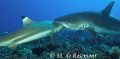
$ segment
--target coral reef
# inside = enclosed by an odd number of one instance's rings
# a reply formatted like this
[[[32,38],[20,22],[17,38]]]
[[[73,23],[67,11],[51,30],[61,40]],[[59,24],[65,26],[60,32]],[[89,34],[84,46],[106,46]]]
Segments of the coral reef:
[[[21,50],[19,50],[19,55],[25,56],[28,55],[32,55],[32,50],[30,50],[25,48]]]
[[[79,58],[88,59],[119,59],[120,53],[119,45],[120,41],[120,37],[116,35],[97,35],[97,41],[98,41],[100,45],[96,45],[93,41],[93,40],[88,32],[84,31],[80,32],[74,31],[65,30],[60,32],[55,35],[55,45],[53,48],[51,44],[51,39],[49,38],[45,38],[31,42],[25,43],[18,46],[15,51],[10,50],[8,47],[0,47],[0,58],[3,59],[53,59],[51,58],[57,59],[61,59],[59,58],[66,59],[78,59],[76,58],[81,59]],[[102,48],[103,50],[100,49]]]

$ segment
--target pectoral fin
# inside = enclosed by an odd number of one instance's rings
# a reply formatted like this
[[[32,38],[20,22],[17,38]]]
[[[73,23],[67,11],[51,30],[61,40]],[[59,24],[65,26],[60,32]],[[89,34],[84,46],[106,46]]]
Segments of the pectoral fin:
[[[96,37],[96,32],[92,29],[87,29],[87,30],[95,40]]]
[[[98,45],[101,50],[105,52],[103,48],[103,46],[102,48],[98,42],[97,40],[96,42],[96,32],[92,29],[87,29],[88,33],[89,31],[91,35],[92,36],[94,41],[96,45]]]
[[[14,51],[19,44],[14,44],[12,45],[7,46],[12,50]]]
[[[47,35],[51,37],[52,41],[52,45],[54,48],[55,40],[54,35],[55,37],[55,35],[53,31],[47,34]]]
[[[96,32],[92,29],[87,29],[87,30],[91,35],[92,36],[95,43],[98,44],[99,44],[96,40]]]

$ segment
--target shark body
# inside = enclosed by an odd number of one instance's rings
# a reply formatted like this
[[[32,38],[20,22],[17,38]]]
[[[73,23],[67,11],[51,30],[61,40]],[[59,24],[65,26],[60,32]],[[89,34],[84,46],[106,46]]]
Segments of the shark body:
[[[54,33],[59,32],[62,28],[64,26],[62,26],[58,24],[57,25],[55,29],[53,31],[52,29],[53,25],[53,21],[45,21],[35,22],[29,19],[28,17],[22,16],[23,22],[23,27],[15,31],[14,32],[2,37],[0,37],[0,46],[8,46],[10,49],[15,50],[16,47],[20,44],[28,42],[42,38],[47,37],[51,37],[52,39],[52,44],[54,47]]]
[[[117,18],[111,15],[110,16],[110,12],[114,4],[114,1],[110,3],[104,10],[97,12],[85,12],[75,13],[67,15],[57,18],[56,18],[54,22],[58,23],[62,25],[66,28],[73,30],[81,31],[85,30],[91,33],[91,35],[95,38],[96,33],[105,34],[120,34],[120,19]]]

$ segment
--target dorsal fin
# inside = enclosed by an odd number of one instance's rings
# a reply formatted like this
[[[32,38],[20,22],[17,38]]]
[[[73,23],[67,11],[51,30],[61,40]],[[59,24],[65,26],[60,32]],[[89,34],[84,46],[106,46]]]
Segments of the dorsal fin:
[[[23,27],[25,27],[34,22],[29,18],[25,16],[21,16],[23,20]]]
[[[113,6],[115,2],[113,1],[103,10],[102,11],[103,14],[109,15]]]

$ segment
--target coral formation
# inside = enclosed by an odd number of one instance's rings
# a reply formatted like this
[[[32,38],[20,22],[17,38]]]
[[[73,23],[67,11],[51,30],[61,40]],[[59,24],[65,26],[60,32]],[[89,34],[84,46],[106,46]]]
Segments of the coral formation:
[[[120,41],[119,42],[119,37],[115,35],[111,35],[110,37],[102,36],[102,37],[98,35],[97,38],[100,38],[97,41],[102,45],[98,45],[94,44],[93,39],[91,39],[91,37],[88,33],[83,31],[83,32],[72,31],[70,32],[66,30],[62,31],[61,32],[56,34],[55,37],[56,41],[55,39],[55,44],[54,48],[51,44],[51,40],[50,38],[46,38],[38,40],[31,42],[26,43],[19,45],[15,51],[10,50],[8,47],[0,47],[0,58],[5,59],[45,59],[60,58],[64,59],[66,58],[73,59],[71,58],[76,58],[76,59],[81,56],[84,55],[85,55],[84,59],[86,58],[89,59],[93,59],[96,58],[94,59],[119,59],[120,53],[119,45]],[[101,46],[104,51],[101,50],[100,47]],[[90,55],[91,57],[89,57]],[[94,57],[94,58],[91,58],[93,57]]]

